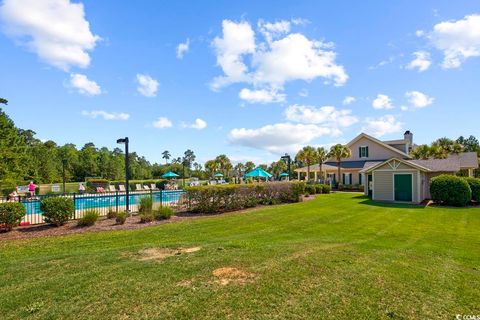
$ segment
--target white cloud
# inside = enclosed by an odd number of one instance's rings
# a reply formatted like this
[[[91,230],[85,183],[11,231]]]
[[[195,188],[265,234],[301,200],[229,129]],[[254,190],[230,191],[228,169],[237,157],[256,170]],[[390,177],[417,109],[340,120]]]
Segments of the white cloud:
[[[408,69],[416,69],[420,72],[426,71],[430,66],[431,64],[430,53],[425,51],[417,51],[412,54],[416,57],[405,67]]]
[[[300,90],[298,94],[299,96],[304,97],[308,97],[309,93],[310,92],[306,89],[304,88]]]
[[[372,135],[376,137],[380,137],[386,134],[396,133],[402,131],[402,123],[396,120],[396,118],[392,115],[387,115],[377,118],[366,118],[365,123],[367,124],[362,128],[362,132]]]
[[[348,105],[356,101],[356,98],[352,96],[346,96],[342,102],[343,105]]]
[[[250,103],[260,103],[285,102],[285,94],[279,93],[273,89],[267,90],[265,89],[251,90],[247,88],[243,88],[239,93],[240,99],[244,100]]]
[[[309,124],[320,124],[327,125],[331,127],[347,127],[359,121],[358,119],[351,115],[351,110],[338,110],[332,106],[324,106],[320,107],[297,105],[291,105],[286,109],[285,114],[287,120]]]
[[[151,77],[151,76],[144,74],[138,74],[137,73],[136,78],[138,84],[137,91],[141,94],[146,97],[155,97],[157,93],[159,85],[159,82]]]
[[[223,20],[222,24],[223,34],[222,38],[217,37],[214,39],[212,44],[215,49],[217,57],[217,63],[222,69],[225,75],[223,76],[216,77],[211,84],[212,89],[217,90],[226,85],[237,82],[242,82],[248,80],[247,72],[248,68],[243,61],[243,56],[247,54],[251,54],[255,52],[255,34],[249,23],[245,22],[236,23],[229,20]]]
[[[207,126],[207,122],[200,118],[197,118],[194,123],[190,124],[182,123],[182,127],[186,128],[190,128],[200,130],[205,129]]]
[[[128,113],[107,112],[102,110],[87,111],[83,110],[85,111],[82,111],[82,115],[87,116],[93,118],[101,117],[105,120],[128,120],[130,116]]]
[[[92,96],[101,94],[101,89],[99,85],[94,81],[88,79],[86,75],[75,73],[71,73],[73,74],[70,74],[69,86],[76,89],[79,93],[86,95]]]
[[[382,94],[378,94],[376,98],[376,99],[373,100],[372,105],[375,109],[390,109],[394,108],[392,101],[387,95]]]
[[[189,51],[189,49],[190,41],[188,37],[186,40],[186,42],[178,44],[176,51],[176,55],[178,59],[182,59],[185,53]]]
[[[229,138],[232,144],[244,146],[269,151],[275,153],[282,154],[285,152],[295,152],[302,147],[318,137],[325,136],[337,136],[341,134],[339,130],[335,128],[324,127],[313,124],[302,124],[278,123],[276,124],[268,125],[255,129],[237,128],[230,131]]]
[[[319,77],[338,86],[343,85],[348,78],[343,66],[336,64],[336,54],[333,50],[333,44],[316,40],[311,40],[299,33],[290,33],[291,23],[287,21],[278,21],[274,23],[259,21],[259,33],[257,37],[264,40],[257,44],[255,40],[256,35],[250,24],[244,21],[239,23],[225,19],[222,24],[223,37],[216,37],[212,43],[217,57],[217,64],[222,68],[224,75],[215,77],[211,83],[213,91],[234,83],[245,83],[253,85],[252,91],[268,90],[282,93],[284,84],[289,81],[302,80],[309,82]]]
[[[153,126],[158,129],[168,128],[173,127],[173,125],[171,121],[168,118],[164,117],[159,117],[157,120],[152,123]]]
[[[268,50],[258,50],[253,58],[253,65],[256,69],[254,76],[254,82],[262,84],[263,83],[269,84],[275,86],[281,86],[288,81],[298,80],[311,81],[318,77],[322,77],[333,81],[335,85],[341,86],[347,81],[348,77],[342,65],[335,64],[336,53],[333,51],[326,50],[324,42],[314,40],[310,40],[300,33],[292,33],[283,38],[270,42]]]
[[[434,99],[433,97],[429,97],[429,96],[421,92],[417,91],[410,91],[405,93],[405,95],[412,106],[418,108],[422,108],[427,106],[433,103]]]
[[[428,38],[435,48],[443,52],[444,56],[442,67],[447,69],[460,67],[465,60],[471,57],[480,56],[480,15],[476,14],[466,16],[462,19],[455,21],[446,21],[436,24],[433,28],[433,30],[425,35]]]
[[[6,34],[24,45],[30,50],[34,52],[43,60],[49,64],[61,69],[67,71],[73,66],[84,68],[89,66],[91,59],[88,52],[95,48],[96,42],[100,40],[99,36],[92,34],[89,23],[85,18],[83,3],[72,3],[68,0],[5,0],[0,8],[0,17],[4,22]]]
[[[277,38],[282,35],[290,32],[290,25],[291,27],[290,21],[283,20],[272,23],[270,22],[264,22],[263,20],[259,20],[258,25],[260,31],[264,36],[267,41],[271,43],[272,39]]]

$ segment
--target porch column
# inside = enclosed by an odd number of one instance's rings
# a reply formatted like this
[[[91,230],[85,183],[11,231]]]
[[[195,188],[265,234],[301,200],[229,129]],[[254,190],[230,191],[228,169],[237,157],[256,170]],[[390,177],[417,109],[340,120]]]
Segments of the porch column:
[[[314,180],[316,183],[317,179],[317,171],[314,171]]]
[[[473,177],[474,176],[473,171],[474,170],[470,168],[469,170],[468,168],[468,177]]]
[[[297,178],[300,182],[300,171],[298,171],[297,174]]]

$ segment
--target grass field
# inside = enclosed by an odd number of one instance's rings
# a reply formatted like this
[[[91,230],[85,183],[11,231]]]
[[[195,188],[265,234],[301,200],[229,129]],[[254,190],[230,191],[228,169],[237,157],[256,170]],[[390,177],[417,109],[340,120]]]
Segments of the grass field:
[[[480,314],[480,209],[424,208],[406,205],[376,204],[356,194],[341,193],[320,196],[315,200],[297,204],[263,208],[249,212],[195,219],[138,230],[96,233],[52,238],[0,242],[0,312],[2,319],[32,318],[37,319],[274,319],[453,319],[456,314]],[[165,249],[175,250],[184,248],[176,253]]]

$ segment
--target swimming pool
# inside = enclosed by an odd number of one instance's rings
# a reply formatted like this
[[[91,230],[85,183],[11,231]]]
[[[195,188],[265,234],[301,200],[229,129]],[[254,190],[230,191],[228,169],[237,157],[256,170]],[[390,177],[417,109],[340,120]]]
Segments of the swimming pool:
[[[125,193],[109,193],[105,194],[66,195],[74,200],[75,212],[74,218],[77,218],[84,210],[91,209],[97,209],[101,215],[105,215],[110,210],[119,211],[126,210],[126,197]],[[151,196],[154,205],[164,205],[168,206],[177,205],[185,192],[182,190],[160,190],[162,191],[144,192],[131,192],[129,195],[129,204],[132,211],[138,210],[138,205],[141,197]],[[34,200],[21,200],[22,204],[26,207],[27,214],[24,221],[34,224],[43,222],[42,212],[40,209],[40,199],[36,199]]]

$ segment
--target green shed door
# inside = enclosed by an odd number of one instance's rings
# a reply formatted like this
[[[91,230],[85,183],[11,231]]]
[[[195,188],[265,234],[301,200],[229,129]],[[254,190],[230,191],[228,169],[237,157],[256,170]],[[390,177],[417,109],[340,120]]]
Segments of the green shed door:
[[[412,200],[412,175],[408,174],[395,174],[394,177],[394,193],[395,201],[406,201],[411,202]]]

